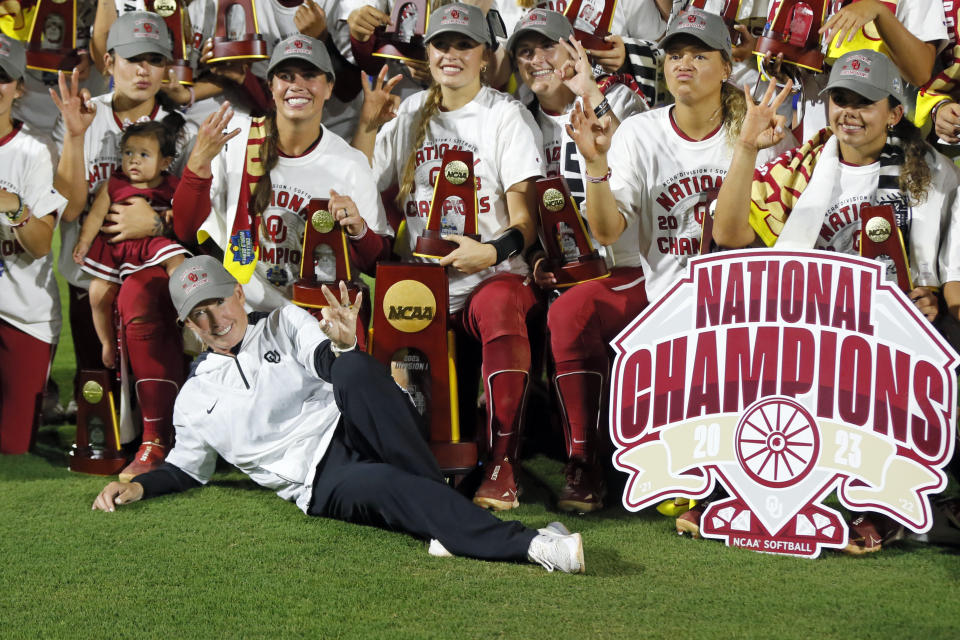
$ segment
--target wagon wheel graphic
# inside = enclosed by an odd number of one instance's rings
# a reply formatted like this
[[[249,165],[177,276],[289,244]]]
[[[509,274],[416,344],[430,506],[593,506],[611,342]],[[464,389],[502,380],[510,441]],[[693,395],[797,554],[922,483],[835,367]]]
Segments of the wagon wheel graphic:
[[[778,397],[760,400],[747,409],[741,417],[735,436],[735,446],[738,460],[745,473],[754,481],[764,486],[776,488],[786,487],[800,482],[814,467],[819,457],[820,441],[819,429],[811,414],[800,404],[789,398]]]

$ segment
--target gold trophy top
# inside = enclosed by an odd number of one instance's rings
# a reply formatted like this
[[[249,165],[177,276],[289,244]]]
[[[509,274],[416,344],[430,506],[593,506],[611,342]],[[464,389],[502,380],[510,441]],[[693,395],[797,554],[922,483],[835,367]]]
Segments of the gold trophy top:
[[[335,222],[332,214],[327,210],[316,210],[311,217],[311,224],[315,231],[319,233],[328,233],[333,230]]]

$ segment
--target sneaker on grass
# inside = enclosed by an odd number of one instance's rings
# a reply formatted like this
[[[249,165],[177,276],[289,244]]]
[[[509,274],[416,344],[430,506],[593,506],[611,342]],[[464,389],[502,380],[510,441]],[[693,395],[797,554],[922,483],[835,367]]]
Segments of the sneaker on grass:
[[[539,533],[531,542],[527,554],[528,558],[531,562],[538,563],[549,571],[559,570],[568,573],[585,573],[585,565],[581,535],[578,533],[563,535],[554,530],[550,534]]]
[[[562,523],[554,521],[542,528],[538,529],[538,533],[543,536],[551,537],[563,537],[572,535],[570,532]],[[433,557],[446,558],[451,558],[455,556],[437,539],[434,538],[429,540],[428,551],[429,555]]]

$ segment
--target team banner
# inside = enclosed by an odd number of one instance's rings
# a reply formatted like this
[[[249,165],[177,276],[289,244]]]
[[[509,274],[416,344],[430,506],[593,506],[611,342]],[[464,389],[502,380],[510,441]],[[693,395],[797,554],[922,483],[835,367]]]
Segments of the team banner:
[[[847,542],[847,527],[837,512],[820,503],[834,489],[845,508],[884,513],[918,533],[932,527],[929,497],[947,486],[943,468],[953,455],[955,439],[956,367],[960,357],[886,275],[883,263],[829,252],[752,250],[708,255],[692,259],[689,275],[640,315],[611,343],[616,353],[611,389],[610,420],[616,466],[630,476],[622,497],[625,508],[636,511],[671,497],[705,498],[719,481],[731,497],[711,504],[702,515],[701,535],[726,540],[728,545],[815,558],[823,547],[843,548]]]

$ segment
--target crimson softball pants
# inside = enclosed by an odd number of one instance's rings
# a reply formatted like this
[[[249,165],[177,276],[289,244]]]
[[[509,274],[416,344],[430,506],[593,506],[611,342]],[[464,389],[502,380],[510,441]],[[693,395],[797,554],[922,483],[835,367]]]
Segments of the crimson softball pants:
[[[317,470],[309,514],[410,533],[422,539],[437,538],[452,554],[490,560],[525,560],[530,542],[537,533],[516,522],[504,522],[473,503],[445,483],[436,461],[422,435],[420,417],[409,398],[392,379],[383,365],[368,355],[355,351],[342,354],[332,367],[334,393],[342,418],[327,453]]]
[[[35,434],[38,421],[38,409],[50,366],[52,345],[26,334],[5,321],[0,320],[0,454],[20,454],[28,452]]]

